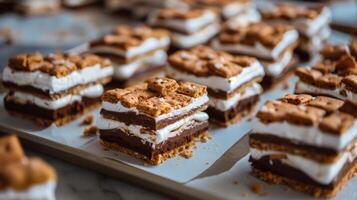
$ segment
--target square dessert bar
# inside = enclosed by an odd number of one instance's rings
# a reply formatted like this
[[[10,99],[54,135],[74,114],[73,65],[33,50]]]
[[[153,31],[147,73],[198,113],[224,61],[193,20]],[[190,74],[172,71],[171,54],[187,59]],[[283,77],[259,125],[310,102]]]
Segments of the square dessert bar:
[[[171,55],[168,60],[169,64],[167,68],[167,76],[178,80],[182,80],[194,82],[207,86],[210,99],[209,104],[208,113],[211,121],[221,126],[227,126],[236,122],[245,115],[249,114],[256,103],[262,90],[261,86],[258,84],[262,79],[264,75],[264,70],[261,64],[255,58],[244,56],[236,56],[220,51],[216,51],[206,46],[199,46],[192,49],[179,51]]]
[[[296,75],[300,78],[296,85],[295,92],[298,93],[305,93],[317,95],[325,95],[335,97],[346,101],[346,111],[350,110],[351,114],[357,115],[357,63],[356,44],[354,48],[352,43],[350,46],[344,45],[326,45],[321,52],[321,61],[320,61],[310,68],[297,68]]]
[[[52,167],[42,160],[38,158],[32,157],[26,158],[19,141],[16,136],[12,135],[7,136],[0,136],[0,164],[1,162],[0,171],[0,199],[32,200],[55,200],[55,191],[57,179],[56,172]]]
[[[333,197],[341,190],[346,183],[357,174],[357,122],[356,118],[349,114],[340,111],[340,109],[344,102],[335,98],[323,96],[318,96],[314,97],[306,94],[295,95],[289,94],[281,99],[268,101],[261,109],[258,113],[252,124],[253,129],[249,137],[250,153],[250,160],[252,167],[252,174],[265,181],[275,184],[283,184],[287,185],[295,190],[310,194],[316,197]]]
[[[214,49],[223,50],[236,55],[244,55],[256,57],[257,59],[261,61],[264,67],[266,75],[262,83],[263,87],[268,87],[275,81],[282,78],[293,66],[293,51],[296,46],[298,38],[298,32],[290,26],[286,25],[271,25],[264,23],[253,23],[243,27],[239,27],[225,26],[217,39],[213,40],[212,45]]]
[[[211,39],[218,33],[220,29],[219,18],[218,14],[210,9],[195,9],[181,10],[173,8],[167,8],[165,9],[161,9],[157,11],[152,13],[149,17],[148,22],[151,25],[158,27],[165,28],[171,31],[171,35],[172,45],[176,48],[180,49],[184,49],[191,48],[198,45],[207,43]]]
[[[208,128],[208,115],[203,112],[207,107],[208,103],[208,99],[206,87],[198,84],[187,82],[176,82],[175,80],[167,78],[153,78],[144,83],[123,89],[116,89],[107,91],[103,96],[103,104],[101,112],[101,116],[97,121],[97,126],[99,129],[101,144],[109,148],[117,150],[143,160],[150,164],[157,165],[181,152],[195,144],[196,139],[206,136]]]
[[[90,43],[90,47],[88,52],[96,54],[111,59],[114,69],[114,73],[113,77],[117,85],[122,85],[129,84],[130,80],[139,80],[158,73],[166,63],[167,56],[166,51],[170,43],[169,35],[167,31],[159,29],[153,29],[146,26],[130,26],[122,25],[117,27],[110,33]]]
[[[33,120],[39,125],[44,126],[48,126],[53,123],[58,126],[65,124],[79,117],[83,114],[99,106],[100,102],[100,98],[104,90],[102,85],[109,82],[113,73],[113,69],[109,60],[93,55],[71,55],[58,53],[45,56],[39,53],[21,54],[10,58],[8,65],[4,68],[2,80],[4,85],[9,91],[4,99],[5,108],[9,113]]]
[[[308,7],[299,5],[291,4],[277,4],[271,8],[262,10],[262,16],[263,20],[272,23],[283,23],[292,25],[299,31],[300,35],[299,49],[306,51],[308,53],[316,53],[323,45],[329,36],[331,31],[329,25],[331,18],[331,13],[328,7],[322,6],[321,5],[317,6]]]

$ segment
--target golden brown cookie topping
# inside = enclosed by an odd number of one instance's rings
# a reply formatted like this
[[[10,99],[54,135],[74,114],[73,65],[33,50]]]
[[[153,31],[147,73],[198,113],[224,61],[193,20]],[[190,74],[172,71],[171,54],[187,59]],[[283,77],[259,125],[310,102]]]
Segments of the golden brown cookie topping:
[[[114,29],[112,33],[108,34],[97,40],[92,42],[91,45],[92,47],[96,46],[100,46],[104,45],[113,46],[120,49],[126,50],[132,47],[138,46],[142,44],[146,39],[151,38],[157,38],[168,37],[169,34],[168,31],[160,29],[153,29],[149,27],[145,26],[134,26],[120,25]]]
[[[329,133],[338,134],[340,134],[339,135],[344,133],[352,127],[354,122],[354,117],[351,115],[344,113],[339,112],[335,112],[330,115],[324,118],[319,125],[319,128],[324,131]]]
[[[317,96],[307,103],[307,105],[323,109],[328,112],[331,112],[336,111],[342,106],[344,102],[341,100],[334,98],[323,96]]]
[[[205,95],[207,92],[207,87],[205,86],[190,82],[185,82],[183,81],[179,83],[179,88],[177,89],[177,93],[188,95],[188,96],[196,98]]]
[[[282,41],[285,33],[291,30],[293,30],[291,26],[280,24],[273,24],[273,25],[261,22],[257,23],[253,23],[245,27],[235,27],[225,26],[219,37],[220,42],[225,44],[240,43],[247,45],[253,45],[257,42],[259,42],[265,46],[269,48],[273,48]]]
[[[9,59],[8,66],[14,69],[28,71],[35,71],[39,69],[44,61],[44,58],[42,54],[37,52],[36,52],[32,54],[22,54],[16,55],[16,56]]]
[[[218,76],[228,78],[235,76],[242,72],[243,68],[249,66],[258,61],[254,58],[245,56],[234,56],[230,54],[220,51],[216,51],[206,46],[199,46],[188,50],[182,50],[175,53],[170,56],[168,60],[171,66],[178,69],[186,72],[191,73],[197,76]]]
[[[173,19],[184,20],[195,18],[197,18],[203,15],[205,11],[205,9],[197,9],[183,10],[172,8],[165,8],[167,9],[162,9],[157,12],[157,18],[161,20]]]
[[[346,77],[342,79],[342,83],[344,83],[346,88],[347,89],[353,92],[353,93],[357,93],[357,75],[350,75],[346,76]]]
[[[288,94],[282,98],[281,101],[283,102],[292,104],[297,105],[305,104],[313,99],[314,98],[310,95],[303,94],[299,95],[292,94]]]
[[[142,112],[154,117],[170,112],[172,108],[171,107],[171,106],[164,98],[160,97],[153,97],[146,100],[142,101],[137,105],[137,109]]]
[[[177,82],[176,81],[172,79],[159,77],[155,77],[147,81],[148,85],[148,88],[153,91],[157,92],[164,96],[175,92],[179,86]]]
[[[273,8],[275,9],[262,11],[262,17],[267,20],[274,19],[294,20],[300,18],[314,19],[319,16],[323,8],[322,6],[310,7],[306,7],[300,6],[293,4],[280,4]]]
[[[17,162],[23,159],[24,157],[24,153],[22,149],[21,145],[18,139],[15,135],[12,135],[8,136],[4,136],[0,137],[0,163],[6,163],[14,161]]]
[[[183,82],[177,83],[175,80],[167,78],[152,78],[143,83],[130,87],[123,89],[119,89],[109,90],[105,92],[102,98],[103,100],[111,103],[115,103],[120,102],[124,106],[128,108],[135,108],[142,113],[152,116],[158,116],[167,113],[174,109],[178,109],[188,105],[193,101],[193,99],[207,94],[207,90],[205,86],[193,83],[187,82]]]

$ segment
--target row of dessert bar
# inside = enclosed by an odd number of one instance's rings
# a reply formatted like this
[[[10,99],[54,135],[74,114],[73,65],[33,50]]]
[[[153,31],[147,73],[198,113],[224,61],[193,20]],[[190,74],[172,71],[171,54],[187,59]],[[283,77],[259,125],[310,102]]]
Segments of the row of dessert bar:
[[[205,44],[217,50],[222,50],[235,55],[242,55],[255,57],[262,63],[266,75],[263,81],[263,86],[268,87],[281,78],[294,67],[298,60],[293,52],[298,52],[300,56],[307,54],[312,56],[317,53],[330,34],[329,24],[330,20],[330,10],[326,7],[306,7],[284,4],[277,4],[274,8],[262,11],[262,21],[258,12],[258,17],[243,17],[239,16],[234,20],[222,21],[216,10],[207,8],[191,8],[187,9],[169,8],[158,9],[148,16],[147,24],[153,28],[138,26],[129,28],[122,26],[95,41],[91,42],[89,52],[112,58],[114,66],[114,79],[123,82],[139,76],[149,72],[157,72],[166,61],[166,55],[165,50],[169,49],[170,54],[178,50],[189,49]],[[222,3],[227,1],[217,1]],[[245,1],[250,6],[249,1]]]
[[[310,194],[316,197],[334,197],[350,179],[357,175],[357,70],[357,42],[349,47],[345,45],[327,45],[321,53],[321,60],[310,68],[298,68],[295,73],[299,78],[295,88],[295,94],[289,94],[280,99],[267,101],[257,114],[252,123],[253,130],[249,136],[250,154],[250,160],[253,175],[265,181],[275,184],[284,184],[296,190]]]
[[[55,190],[57,183],[57,177],[55,169],[41,159],[33,156],[27,157],[24,153],[18,138],[14,135],[0,135],[0,199],[5,200],[55,200]]]

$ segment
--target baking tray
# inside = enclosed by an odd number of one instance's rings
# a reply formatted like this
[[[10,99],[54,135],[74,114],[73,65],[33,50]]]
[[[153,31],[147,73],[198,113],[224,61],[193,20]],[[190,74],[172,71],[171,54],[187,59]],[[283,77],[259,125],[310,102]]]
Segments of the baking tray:
[[[193,157],[186,159],[179,156],[158,166],[149,166],[140,161],[120,153],[104,149],[99,145],[97,137],[81,137],[85,126],[79,126],[84,117],[62,127],[52,126],[44,129],[34,126],[31,122],[11,116],[4,110],[2,98],[5,94],[1,94],[0,113],[0,131],[10,133],[16,133],[25,144],[36,150],[78,165],[140,186],[179,199],[232,199],[246,197],[260,199],[293,198],[309,198],[309,196],[291,191],[286,192],[285,186],[270,186],[249,175],[249,165],[247,160],[248,146],[248,139],[246,134],[250,131],[250,120],[248,116],[239,123],[227,128],[210,127],[210,134],[212,138],[206,143],[199,143],[194,151]],[[268,99],[275,99],[293,91],[297,78],[290,75],[271,90],[264,93],[260,98],[259,107]],[[335,199],[357,199],[357,193],[353,188],[357,188],[357,181],[355,177],[340,194]],[[259,195],[251,192],[248,186],[253,183],[263,184],[267,195]],[[96,110],[91,115],[98,115],[100,111]]]

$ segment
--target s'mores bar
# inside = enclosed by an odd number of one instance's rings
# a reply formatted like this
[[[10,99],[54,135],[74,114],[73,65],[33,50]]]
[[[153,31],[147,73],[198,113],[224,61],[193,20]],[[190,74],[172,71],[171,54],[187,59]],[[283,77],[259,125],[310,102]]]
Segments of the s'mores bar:
[[[55,200],[55,191],[57,179],[55,170],[48,164],[39,158],[33,157],[25,157],[25,156],[19,141],[16,136],[12,135],[8,136],[0,136],[0,199],[7,200]]]
[[[206,134],[208,129],[208,115],[203,112],[207,107],[208,103],[208,98],[206,88],[207,87],[189,82],[176,82],[175,80],[167,78],[151,78],[147,82],[124,89],[116,89],[107,91],[103,96],[103,104],[101,112],[101,116],[97,121],[97,126],[99,130],[101,144],[109,148],[114,149],[143,160],[150,164],[157,165],[181,152],[195,144],[195,140],[207,135]]]
[[[4,104],[6,109],[9,113],[33,120],[39,125],[46,126],[53,124],[60,126],[73,120],[99,106],[100,102],[100,98],[104,90],[102,85],[109,82],[113,73],[113,69],[109,60],[93,55],[71,55],[58,53],[45,56],[39,53],[21,54],[10,58],[8,65],[4,68],[2,80],[4,85],[9,91],[4,99]]]
[[[231,53],[237,55],[245,55],[255,57],[263,64],[265,72],[265,76],[262,83],[263,87],[268,87],[272,85],[272,83],[281,78],[292,68],[294,63],[293,52],[297,44],[298,38],[298,32],[290,26],[281,24],[271,25],[262,22],[260,23],[253,23],[243,27],[225,26],[217,39],[214,39],[212,43],[213,48]]]
[[[264,78],[264,69],[260,63],[255,58],[244,56],[236,56],[220,51],[216,51],[206,46],[199,46],[192,49],[179,51],[171,55],[168,60],[169,64],[167,68],[167,76],[177,80],[181,80],[195,82],[207,86],[210,100],[207,112],[210,117],[210,121],[221,126],[227,126],[236,122],[250,112],[258,100],[262,89],[258,83]]]
[[[298,93],[306,93],[316,95],[324,95],[338,98],[346,101],[345,104],[346,111],[350,111],[351,114],[357,115],[357,65],[356,58],[357,60],[356,47],[357,45],[353,46],[354,42],[350,46],[344,45],[326,45],[321,52],[321,61],[320,61],[310,68],[299,67],[296,71],[296,75],[300,78],[296,85],[295,92]]]
[[[258,113],[252,124],[253,129],[249,137],[250,153],[250,160],[252,167],[252,174],[257,177],[265,181],[275,184],[283,184],[287,185],[295,190],[310,194],[316,197],[334,197],[340,189],[341,190],[346,183],[357,174],[357,122],[356,118],[349,114],[339,111],[344,102],[338,99],[324,96],[318,96],[314,97],[306,94],[295,95],[289,94],[281,99],[269,101],[264,105]]]
[[[308,7],[294,4],[277,4],[271,8],[262,10],[262,16],[263,20],[272,23],[283,23],[292,25],[299,31],[300,35],[300,39],[298,49],[300,52],[304,52],[308,54],[317,53],[329,36],[331,31],[329,25],[331,21],[331,13],[328,7],[319,5],[320,6],[312,6]]]
[[[210,9],[195,9],[181,10],[173,8],[168,8],[164,9],[161,9],[153,13],[149,16],[148,23],[151,25],[158,27],[165,28],[171,31],[171,36],[172,44],[175,48],[180,49],[184,49],[191,48],[198,45],[207,43],[211,39],[218,33],[220,29],[219,18],[218,14]]]
[[[144,79],[160,72],[166,63],[167,57],[166,51],[170,43],[169,33],[167,31],[160,29],[153,29],[146,26],[130,26],[122,25],[115,28],[112,33],[106,35],[90,43],[89,53],[93,53],[102,57],[108,58],[112,61],[114,69],[113,78],[116,84],[121,86],[130,85],[130,81],[139,81],[139,79]]]

